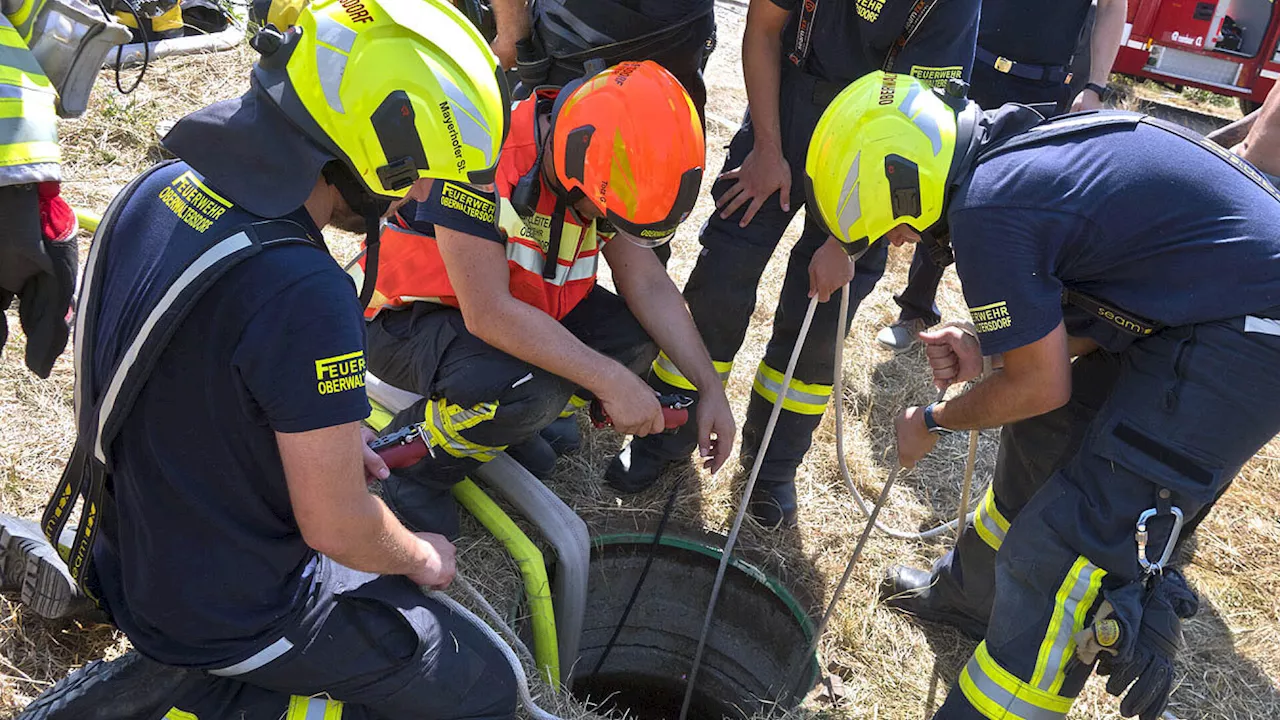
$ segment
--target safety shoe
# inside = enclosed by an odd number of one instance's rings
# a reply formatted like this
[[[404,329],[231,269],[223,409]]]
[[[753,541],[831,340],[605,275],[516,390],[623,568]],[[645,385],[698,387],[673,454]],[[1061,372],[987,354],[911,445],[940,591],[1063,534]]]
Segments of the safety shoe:
[[[0,515],[0,590],[19,590],[21,602],[43,618],[57,619],[92,611],[95,606],[81,591],[57,550],[44,536],[37,522],[9,515]],[[68,529],[63,535],[63,542],[68,544],[74,539],[74,529]]]
[[[762,526],[771,529],[781,527],[793,528],[797,526],[797,518],[798,512],[795,482],[767,482],[758,480],[752,491],[747,512]]]
[[[551,476],[554,471],[558,456],[550,443],[539,434],[535,434],[523,441],[509,446],[505,451],[509,456],[540,480],[545,481]]]
[[[900,353],[908,350],[919,342],[918,334],[928,328],[928,324],[922,319],[917,318],[908,320],[900,320],[891,325],[884,328],[877,334],[876,339],[881,345]]]
[[[557,456],[575,452],[581,448],[581,435],[576,417],[572,416],[558,418],[540,431],[541,437],[548,442]]]
[[[655,484],[664,469],[671,461],[663,458],[648,448],[647,443],[639,442],[634,438],[629,441],[612,461],[606,470],[604,480],[609,486],[623,494],[633,494],[641,492]]]
[[[132,720],[158,717],[172,706],[184,682],[200,672],[158,664],[132,651],[112,661],[97,660],[86,665],[56,683],[27,706],[14,720]]]
[[[407,528],[415,532],[428,532],[442,535],[452,540],[460,535],[458,508],[450,488],[421,482],[393,472],[388,477],[380,482],[380,494],[383,500]]]
[[[988,623],[953,608],[935,607],[932,596],[932,575],[930,571],[904,566],[892,566],[880,586],[880,597],[883,604],[928,622],[944,624],[955,628],[972,639],[979,640],[984,639]]]

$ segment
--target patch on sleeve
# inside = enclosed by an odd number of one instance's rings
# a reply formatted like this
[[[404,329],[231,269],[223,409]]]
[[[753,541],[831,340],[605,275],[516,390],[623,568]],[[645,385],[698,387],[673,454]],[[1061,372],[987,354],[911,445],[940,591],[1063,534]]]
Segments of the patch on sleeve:
[[[910,75],[925,83],[934,87],[943,88],[949,79],[963,79],[963,68],[959,66],[935,67],[913,65],[910,71]]]
[[[978,333],[990,333],[1009,328],[1013,323],[1005,300],[996,303],[970,308],[970,314]]]
[[[183,222],[199,233],[203,233],[229,209],[233,206],[231,202],[222,197],[206,186],[190,170],[181,174],[159,192],[158,199]]]
[[[363,351],[356,352],[315,360],[318,395],[330,395],[364,387],[366,364]]]
[[[441,207],[459,212],[482,223],[491,224],[495,222],[496,205],[493,200],[455,183],[443,182],[441,187],[440,202]]]
[[[856,0],[856,10],[859,17],[868,22],[873,23],[877,21],[885,4],[885,0]]]

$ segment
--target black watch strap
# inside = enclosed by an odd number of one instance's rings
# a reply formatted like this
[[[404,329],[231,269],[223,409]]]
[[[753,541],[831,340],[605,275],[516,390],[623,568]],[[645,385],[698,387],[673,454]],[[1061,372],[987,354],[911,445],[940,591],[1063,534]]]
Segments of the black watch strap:
[[[924,421],[928,431],[935,434],[949,434],[954,432],[954,430],[944,427],[937,423],[934,417],[934,409],[937,403],[935,402],[925,406],[923,411]]]
[[[1084,87],[1085,90],[1092,90],[1096,93],[1100,100],[1105,102],[1108,98],[1110,91],[1107,86],[1091,82],[1088,82]]]

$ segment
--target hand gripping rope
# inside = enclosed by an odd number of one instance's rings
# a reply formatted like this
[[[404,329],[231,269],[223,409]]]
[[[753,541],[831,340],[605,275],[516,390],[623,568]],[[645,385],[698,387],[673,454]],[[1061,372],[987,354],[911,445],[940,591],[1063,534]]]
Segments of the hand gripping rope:
[[[901,465],[896,465],[886,481],[874,506],[868,510],[853,482],[846,465],[843,438],[843,348],[851,289],[847,283],[843,289],[835,344],[837,449],[841,472],[857,504],[868,519],[842,576],[814,633],[811,645],[801,658],[810,657],[815,650],[858,561],[872,530],[877,529],[893,537],[903,539],[926,539],[958,527],[957,538],[973,515],[968,511],[969,492],[976,461],[977,431],[971,431],[968,454],[957,519],[921,533],[904,532],[881,525],[877,519],[901,471]],[[726,571],[765,455],[787,394],[780,392],[773,407],[741,498],[736,516],[727,539],[714,582],[687,682],[679,719],[686,720],[703,654]],[[783,389],[789,386],[819,301],[814,296],[808,307],[782,381]],[[938,401],[942,400],[946,391],[943,387],[938,394]]]

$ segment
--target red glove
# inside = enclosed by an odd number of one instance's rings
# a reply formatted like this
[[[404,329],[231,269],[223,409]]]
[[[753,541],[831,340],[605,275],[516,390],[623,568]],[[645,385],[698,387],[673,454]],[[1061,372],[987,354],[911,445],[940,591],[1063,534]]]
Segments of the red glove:
[[[38,184],[39,209],[42,234],[47,241],[56,242],[69,240],[74,236],[77,230],[76,218],[73,209],[60,197],[60,182],[44,182]]]

